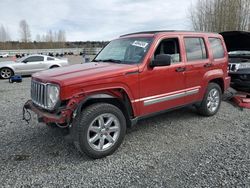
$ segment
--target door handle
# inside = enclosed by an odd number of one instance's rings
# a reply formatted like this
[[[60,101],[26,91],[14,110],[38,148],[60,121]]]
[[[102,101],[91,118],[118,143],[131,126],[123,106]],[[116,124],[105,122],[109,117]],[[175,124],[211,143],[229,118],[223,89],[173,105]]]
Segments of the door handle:
[[[214,64],[210,63],[207,63],[203,65],[205,66],[203,67],[207,68],[212,66]]]
[[[174,70],[177,72],[183,72],[187,69],[184,67],[179,67]]]

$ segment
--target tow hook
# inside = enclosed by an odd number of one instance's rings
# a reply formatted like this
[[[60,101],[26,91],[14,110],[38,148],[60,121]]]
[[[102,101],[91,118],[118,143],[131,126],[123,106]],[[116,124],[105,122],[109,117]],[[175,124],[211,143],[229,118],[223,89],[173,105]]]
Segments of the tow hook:
[[[23,107],[23,116],[22,120],[26,121],[27,125],[28,125],[31,119],[31,114],[28,109],[27,104],[26,102]]]

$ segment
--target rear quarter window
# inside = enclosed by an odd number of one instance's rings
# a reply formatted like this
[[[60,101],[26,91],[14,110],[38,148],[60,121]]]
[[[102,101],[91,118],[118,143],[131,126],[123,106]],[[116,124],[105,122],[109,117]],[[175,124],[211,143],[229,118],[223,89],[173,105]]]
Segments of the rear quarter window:
[[[225,53],[224,50],[221,39],[217,38],[209,38],[209,42],[212,49],[212,51],[214,59],[216,59],[223,58]]]
[[[204,39],[200,37],[185,37],[184,39],[186,52],[187,60],[188,61],[193,61],[198,60],[207,59],[207,53],[205,45]]]
[[[47,61],[51,61],[55,60],[55,59],[51,57],[47,57]]]

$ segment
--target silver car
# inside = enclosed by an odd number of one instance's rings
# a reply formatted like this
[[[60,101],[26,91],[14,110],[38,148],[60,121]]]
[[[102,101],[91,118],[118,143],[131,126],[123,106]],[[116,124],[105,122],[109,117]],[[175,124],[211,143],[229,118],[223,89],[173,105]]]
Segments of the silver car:
[[[1,78],[6,79],[10,78],[11,76],[15,74],[22,75],[30,75],[36,72],[48,69],[65,66],[69,64],[67,59],[60,59],[44,55],[30,55],[25,57],[24,57],[16,61],[12,61],[0,62],[0,76]]]

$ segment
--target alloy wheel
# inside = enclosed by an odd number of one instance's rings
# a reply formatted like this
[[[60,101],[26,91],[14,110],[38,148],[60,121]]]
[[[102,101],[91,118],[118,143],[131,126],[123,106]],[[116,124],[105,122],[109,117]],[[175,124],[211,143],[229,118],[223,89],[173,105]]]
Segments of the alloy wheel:
[[[216,88],[212,88],[214,89],[211,89],[208,95],[207,102],[207,106],[208,110],[212,113],[216,111],[218,109],[220,101],[220,96],[219,92]]]
[[[112,147],[117,141],[119,137],[120,133],[121,127],[120,123],[117,117],[113,114],[109,113],[105,113],[100,115],[93,120],[90,125],[87,132],[87,141],[91,148],[97,151],[105,151]]]
[[[7,68],[3,68],[1,71],[1,77],[5,79],[7,79],[11,77],[12,73],[12,71],[11,70]]]

